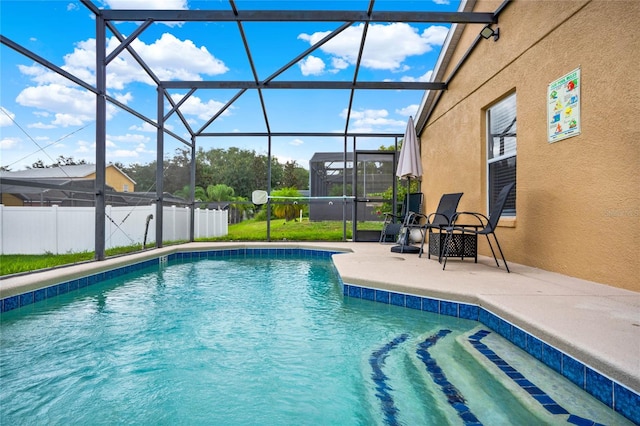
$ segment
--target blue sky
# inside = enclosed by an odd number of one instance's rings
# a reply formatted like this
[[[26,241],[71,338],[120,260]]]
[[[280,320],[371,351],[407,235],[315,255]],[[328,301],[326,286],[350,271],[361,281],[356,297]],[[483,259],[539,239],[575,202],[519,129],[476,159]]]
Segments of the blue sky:
[[[93,163],[95,156],[95,96],[2,44],[0,48],[0,165],[18,171],[40,160],[49,165],[60,155]],[[144,31],[131,45],[161,80],[254,80],[237,24],[200,22],[168,23],[156,22]],[[0,32],[7,38],[95,86],[95,18],[81,2],[70,1],[1,0],[0,5]],[[371,23],[358,81],[428,81],[450,25],[434,24]],[[306,90],[263,90],[270,128],[274,132],[343,132],[345,127],[345,113],[349,103],[349,91]],[[286,23],[254,22],[243,26],[259,79],[266,79],[340,24],[323,22]],[[424,93],[419,91],[369,91],[356,91],[349,126],[351,132],[403,133],[409,116],[415,114]],[[276,80],[353,81],[362,23],[356,24],[278,76]],[[152,162],[156,157],[155,129],[127,112],[107,104],[107,161],[126,164]],[[110,95],[146,116],[156,120],[156,90],[142,69],[126,52],[107,66],[107,86]],[[212,132],[266,132],[266,126],[257,91],[250,89],[206,130]],[[273,137],[272,154],[282,162],[292,160],[306,168],[313,152],[342,151],[343,138]],[[193,129],[197,130],[239,90],[197,90],[181,109]],[[254,1],[236,0],[238,10],[367,10],[369,1]],[[117,9],[230,9],[228,1],[150,0],[95,0],[96,7]],[[460,2],[440,0],[376,0],[374,10],[413,11],[456,11]],[[234,146],[267,154],[267,138],[228,137],[224,138],[198,138],[197,144],[206,150]],[[391,140],[358,139],[358,149],[375,149]],[[170,157],[184,144],[167,136],[163,156]],[[175,117],[166,124],[172,131],[188,140],[188,132]],[[140,23],[117,23],[117,29],[126,36],[133,32]],[[111,32],[107,31],[107,52],[119,44]],[[171,95],[176,101],[186,94],[186,90],[172,90]]]

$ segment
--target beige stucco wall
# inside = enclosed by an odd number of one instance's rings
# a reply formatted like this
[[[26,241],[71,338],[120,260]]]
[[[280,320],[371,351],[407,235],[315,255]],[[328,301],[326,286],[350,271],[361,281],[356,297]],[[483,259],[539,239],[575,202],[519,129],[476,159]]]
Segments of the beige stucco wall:
[[[637,25],[640,20],[640,2],[631,0],[549,1],[515,0],[499,15],[500,39],[480,41],[442,96],[420,138],[425,176],[423,183],[428,211],[434,211],[441,193],[464,191],[459,209],[486,212],[486,172],[485,109],[497,100],[515,91],[517,98],[517,215],[515,221],[504,221],[498,232],[507,260],[640,292],[640,145],[639,92],[640,46]],[[581,135],[554,143],[547,143],[547,84],[577,68],[581,68]],[[467,25],[447,76],[478,34],[483,25]],[[480,1],[475,11],[494,11],[501,2]],[[491,255],[484,243],[480,252]]]

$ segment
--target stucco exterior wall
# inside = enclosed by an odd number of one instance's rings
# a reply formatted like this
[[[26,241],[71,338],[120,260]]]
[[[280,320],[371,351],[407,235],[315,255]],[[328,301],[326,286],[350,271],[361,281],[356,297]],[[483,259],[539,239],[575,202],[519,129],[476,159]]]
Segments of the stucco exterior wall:
[[[517,98],[517,214],[515,220],[503,220],[497,232],[508,260],[618,287],[640,291],[640,125],[638,119],[640,84],[640,40],[637,24],[640,20],[640,2],[629,0],[531,1],[515,0],[504,9],[499,17],[500,38],[497,42],[481,39],[442,95],[420,138],[425,176],[423,183],[428,211],[434,211],[441,193],[463,191],[459,209],[487,212],[486,177],[486,108],[514,91]],[[547,143],[547,84],[577,68],[581,69],[581,134],[555,143]],[[467,25],[453,58],[460,58],[482,29],[482,25]],[[474,11],[495,11],[501,2],[479,1]],[[488,246],[483,242],[480,253],[490,255]],[[456,64],[455,59],[447,71],[447,77]]]
[[[117,192],[135,192],[135,185],[133,181],[123,174],[117,169],[114,166],[110,165],[105,168],[105,180],[107,185],[111,187]],[[95,179],[96,175],[93,173],[87,176],[88,179]],[[125,185],[127,185],[127,190],[125,191]]]
[[[0,194],[0,204],[2,204],[6,206],[23,206],[24,204],[23,200],[11,194],[7,194],[4,193]]]

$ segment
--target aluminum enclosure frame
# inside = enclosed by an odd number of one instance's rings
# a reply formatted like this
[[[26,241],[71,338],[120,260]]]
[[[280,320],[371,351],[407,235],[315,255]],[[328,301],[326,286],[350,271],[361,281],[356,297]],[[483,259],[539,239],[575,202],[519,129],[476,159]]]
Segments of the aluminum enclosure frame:
[[[95,260],[105,260],[106,132],[106,102],[110,103],[134,115],[157,129],[156,212],[156,247],[162,247],[163,201],[162,170],[165,133],[189,147],[191,152],[190,181],[191,192],[189,202],[191,206],[190,241],[194,241],[194,220],[195,156],[198,137],[263,136],[268,139],[268,192],[271,192],[271,141],[274,136],[323,136],[344,138],[344,162],[346,170],[346,156],[349,137],[353,139],[354,150],[357,137],[392,137],[396,146],[403,133],[371,133],[349,132],[349,124],[355,91],[360,90],[411,90],[435,92],[446,90],[447,82],[395,82],[381,81],[367,82],[357,81],[369,23],[377,22],[487,24],[497,23],[497,14],[470,12],[432,12],[374,11],[375,0],[369,0],[368,11],[286,10],[237,10],[235,0],[229,0],[230,10],[123,10],[101,9],[90,0],[81,0],[82,4],[96,16],[96,83],[94,87],[0,34],[0,42],[75,83],[96,95],[96,140],[95,221]],[[239,30],[254,77],[254,81],[161,81],[131,46],[131,42],[155,21],[194,22],[236,22]],[[275,132],[271,130],[268,112],[262,94],[262,90],[288,90],[292,89],[347,90],[350,94],[343,132],[302,133],[298,132]],[[265,79],[259,79],[243,27],[243,22],[342,22],[339,27]],[[282,73],[343,31],[357,23],[363,23],[364,27],[352,81],[273,81]],[[157,86],[157,116],[155,120],[145,116],[107,94],[106,66],[126,49]],[[224,133],[206,132],[207,127],[248,90],[256,90],[261,104],[266,132]],[[180,110],[181,105],[199,89],[238,89],[237,93],[200,129],[192,129]],[[164,127],[164,123],[175,113],[191,137],[187,140]],[[143,23],[128,37],[123,36],[115,26],[115,22],[134,21]],[[106,34],[108,29],[121,43],[109,56],[106,52]],[[190,89],[187,94],[177,103],[171,98],[168,89]],[[167,100],[172,108],[168,111],[164,111]],[[344,220],[343,239],[346,239],[346,224]],[[270,239],[269,221],[267,227],[267,240]],[[269,218],[271,205],[267,204]],[[470,0],[462,3],[475,3]]]

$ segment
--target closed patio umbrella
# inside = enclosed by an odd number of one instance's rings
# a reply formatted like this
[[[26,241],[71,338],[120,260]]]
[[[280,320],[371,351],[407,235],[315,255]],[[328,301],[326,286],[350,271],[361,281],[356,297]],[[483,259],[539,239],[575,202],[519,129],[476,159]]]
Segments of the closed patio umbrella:
[[[399,157],[396,176],[402,179],[421,178],[422,174],[422,168],[418,142],[413,119],[414,118],[410,117],[407,126]]]
[[[418,179],[422,177],[422,170],[421,159],[417,135],[413,119],[410,115],[407,125],[400,153],[396,172],[396,176],[402,179],[407,179],[407,194],[405,198],[407,205],[405,211],[409,212],[409,204],[410,182],[411,178]],[[413,252],[415,247],[404,244],[392,247],[391,250],[395,252]],[[405,243],[409,244],[408,237]]]

